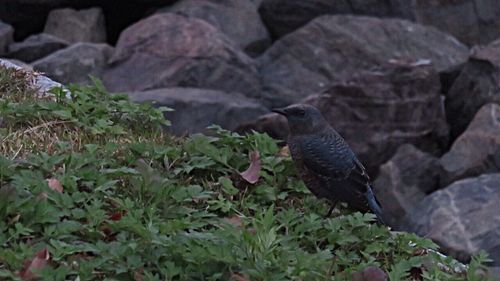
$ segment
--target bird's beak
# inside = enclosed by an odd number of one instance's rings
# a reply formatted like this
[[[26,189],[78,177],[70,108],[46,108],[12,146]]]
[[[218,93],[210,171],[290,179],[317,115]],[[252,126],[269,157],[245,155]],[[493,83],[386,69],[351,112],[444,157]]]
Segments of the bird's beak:
[[[271,110],[273,111],[272,112],[278,113],[278,114],[286,116],[287,115],[285,110],[282,108],[275,108]]]

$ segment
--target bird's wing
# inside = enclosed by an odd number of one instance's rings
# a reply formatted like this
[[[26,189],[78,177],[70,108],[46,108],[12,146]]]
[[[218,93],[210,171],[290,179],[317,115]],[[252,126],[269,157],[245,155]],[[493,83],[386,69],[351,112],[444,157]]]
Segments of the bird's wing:
[[[377,216],[382,223],[381,210],[380,205],[373,193],[370,177],[362,164],[356,157],[347,144],[341,139],[327,139],[315,137],[303,140],[302,153],[303,160],[306,168],[330,182],[337,181],[343,182],[337,186],[341,189],[336,192],[342,193],[344,198],[349,198],[350,203],[356,208],[362,210],[371,209]]]
[[[347,177],[355,167],[355,163],[356,157],[352,151],[342,139],[319,137],[313,136],[304,139],[301,143],[302,157],[306,168],[319,175],[333,179],[341,180]]]

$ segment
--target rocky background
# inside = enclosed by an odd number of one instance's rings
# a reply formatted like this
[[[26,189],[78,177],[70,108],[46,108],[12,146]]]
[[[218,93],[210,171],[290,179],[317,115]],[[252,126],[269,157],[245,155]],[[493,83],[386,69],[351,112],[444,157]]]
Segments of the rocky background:
[[[490,0],[424,1],[396,0],[231,0],[125,1],[119,4],[113,1],[55,0],[3,0],[0,9],[0,55],[24,67],[33,68],[62,83],[90,83],[89,75],[99,77],[112,92],[125,92],[138,102],[153,100],[176,110],[166,114],[173,124],[170,130],[177,134],[203,132],[212,122],[240,132],[252,130],[264,131],[277,138],[285,138],[287,131],[283,118],[270,112],[270,108],[298,102],[309,103],[319,107],[329,121],[349,142],[375,178],[375,188],[391,226],[397,230],[412,231],[435,240],[451,254],[464,261],[482,248],[489,252],[497,267],[500,263],[500,39],[500,1]]]

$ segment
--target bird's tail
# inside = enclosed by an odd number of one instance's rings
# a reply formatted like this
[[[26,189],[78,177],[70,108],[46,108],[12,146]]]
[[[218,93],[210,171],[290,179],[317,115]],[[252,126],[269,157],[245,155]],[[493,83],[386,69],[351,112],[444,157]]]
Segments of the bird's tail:
[[[371,210],[376,216],[379,222],[384,225],[387,225],[383,219],[382,216],[382,210],[378,202],[373,193],[371,186],[366,186],[368,187],[366,192],[365,194],[368,204],[368,205]]]

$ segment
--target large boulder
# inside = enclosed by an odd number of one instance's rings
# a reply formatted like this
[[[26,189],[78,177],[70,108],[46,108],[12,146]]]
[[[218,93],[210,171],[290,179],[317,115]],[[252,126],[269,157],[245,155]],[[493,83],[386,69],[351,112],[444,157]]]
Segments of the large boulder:
[[[254,56],[260,53],[270,45],[270,36],[257,11],[257,6],[249,0],[182,0],[169,7],[159,10],[162,12],[172,12],[188,16],[205,20],[220,30],[236,43],[249,54]]]
[[[463,132],[481,106],[491,102],[500,103],[500,40],[494,42],[487,46],[480,46],[473,48],[469,59],[447,93],[445,105],[448,122],[450,126],[451,136],[454,139]]]
[[[280,37],[295,30],[319,16],[329,14],[344,14],[367,15],[382,17],[394,17],[408,19],[423,24],[433,26],[456,37],[463,42],[471,45],[481,43],[487,43],[500,37],[500,2],[492,0],[466,0],[444,1],[420,1],[398,0],[277,0],[264,0],[259,10],[264,21],[275,37]]]
[[[443,189],[430,194],[417,205],[413,212],[407,215],[405,229],[429,238],[440,244],[445,251],[461,260],[465,260],[482,249],[486,250],[494,261],[494,265],[500,265],[500,203],[500,174],[489,174],[474,178],[470,178],[458,181]]]
[[[51,34],[63,39],[70,43],[83,42],[92,42],[97,43],[106,42],[106,33],[104,15],[101,8],[92,8],[78,11],[70,8],[66,8],[62,9],[53,10],[49,13],[46,24],[45,23],[44,33]]]
[[[13,39],[14,29],[9,25],[0,21],[0,56],[2,56],[7,53],[8,46],[13,42]]]
[[[468,54],[468,49],[454,38],[431,27],[426,27],[403,20],[348,16],[331,16],[327,15],[316,19],[300,29],[278,41],[259,58],[259,65],[263,86],[263,98],[267,105],[274,106],[280,106],[296,102],[309,95],[319,93],[346,77],[354,76],[357,72],[385,65],[390,61],[410,61],[416,63],[432,63],[439,72],[449,69],[466,61]]]
[[[392,6],[387,0],[334,0],[336,1],[328,0],[263,0],[260,6],[259,11],[264,21],[274,37],[280,37],[289,33],[297,29],[317,17],[328,14],[353,14],[379,16],[389,16],[393,15]]]
[[[395,152],[398,146],[406,143],[410,143],[427,152],[437,153],[446,147],[448,132],[440,94],[440,83],[438,75],[432,66],[419,64],[404,64],[398,61],[398,64],[390,64],[377,69],[360,71],[344,81],[338,82],[320,94],[311,96],[301,101],[318,107],[332,126],[339,131],[370,170],[374,171],[376,167],[388,160]],[[283,138],[287,135],[287,126],[283,126],[284,120],[276,114],[260,118],[252,124],[248,124],[241,129],[263,129],[275,136]]]
[[[442,181],[441,185],[445,186],[456,180],[468,177],[475,176],[485,173],[489,173],[500,172],[500,105],[496,104],[486,104],[479,110],[467,129],[453,144],[450,150],[440,159],[443,170]]]
[[[493,0],[459,0],[457,1],[411,1],[411,4],[407,3],[405,9],[409,17],[422,24],[431,25],[456,37],[463,42],[471,45],[476,44],[484,44],[492,41],[500,37],[500,2]]]
[[[113,48],[106,44],[86,43],[77,43],[67,48],[60,50],[32,63],[34,69],[43,72],[49,77],[64,84],[70,83],[89,84],[91,81],[89,75],[97,77],[101,77],[107,64],[107,61],[112,54]]]
[[[190,88],[165,88],[148,91],[129,93],[130,98],[134,101],[139,102],[154,101],[159,106],[166,106],[174,109],[174,112],[165,112],[165,117],[172,122],[172,126],[168,129],[177,134],[204,132],[209,125],[216,124],[226,129],[232,130],[242,124],[254,119],[258,116],[269,111],[254,100],[248,98],[238,93],[227,93],[220,91]]]
[[[378,176],[374,183],[374,190],[382,206],[384,215],[384,220],[392,227],[397,229],[401,227],[401,220],[406,214],[410,214],[416,205],[428,194],[435,190],[439,187],[439,162],[437,158],[427,153],[422,152],[412,145],[406,144],[399,147],[395,155],[387,162],[382,165]]]
[[[256,69],[252,59],[244,53],[229,39],[221,32],[205,21],[171,13],[160,13],[140,21],[123,31],[118,42],[111,60],[112,66],[104,75],[104,83],[112,91],[139,91],[176,86],[205,88],[222,90],[228,92],[239,92],[251,97],[258,97],[260,93],[260,85]]]
[[[108,42],[115,42],[119,34],[123,29],[144,17],[151,14],[151,10],[171,4],[178,0],[129,0],[125,1],[81,0],[0,0],[0,19],[12,25],[16,29],[15,39],[19,41],[34,33],[38,33],[45,24],[49,13],[54,9],[65,8],[81,9],[83,8],[98,7],[102,8],[106,16],[107,36]],[[59,19],[65,21],[67,19]]]
[[[27,38],[23,41],[18,43],[14,43],[9,46],[9,50],[8,57],[20,60],[24,62],[31,62],[46,56],[56,51],[64,48],[68,46],[68,42],[55,36],[48,34],[42,33],[40,34],[33,35]]]

